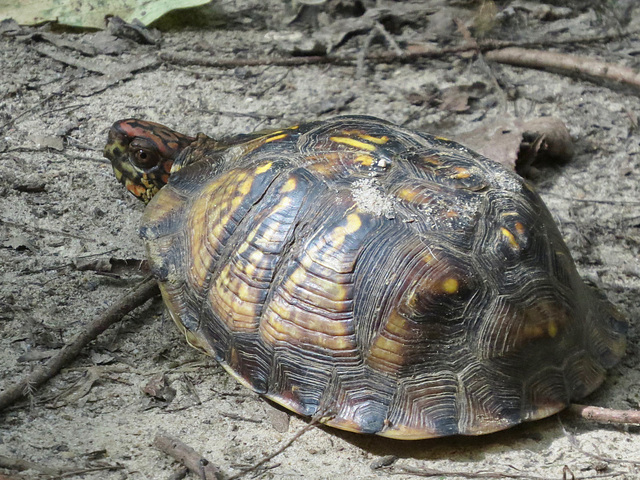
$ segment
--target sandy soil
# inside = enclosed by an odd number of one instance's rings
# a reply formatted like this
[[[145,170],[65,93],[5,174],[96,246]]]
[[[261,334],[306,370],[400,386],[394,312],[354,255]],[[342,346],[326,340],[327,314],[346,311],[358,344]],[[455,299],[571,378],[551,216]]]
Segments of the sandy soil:
[[[36,50],[62,51],[28,29],[20,35],[4,34],[0,41],[0,356],[0,389],[25,375],[144,277],[134,261],[144,258],[137,227],[143,206],[118,185],[101,153],[109,126],[118,118],[137,117],[160,122],[188,133],[231,134],[345,113],[375,115],[417,129],[452,136],[508,113],[523,118],[552,115],[564,120],[576,144],[576,157],[567,165],[542,168],[534,181],[558,222],[582,275],[598,285],[630,320],[628,353],[600,390],[585,402],[620,409],[640,408],[639,304],[640,282],[640,138],[637,121],[639,92],[551,73],[479,62],[477,57],[446,57],[401,64],[366,64],[360,78],[354,66],[315,65],[300,67],[261,66],[226,69],[158,63],[116,83],[97,73],[69,66]],[[72,478],[101,479],[169,478],[179,465],[150,445],[155,434],[162,430],[177,436],[232,475],[279,448],[306,424],[302,418],[292,417],[288,429],[280,427],[281,414],[230,378],[216,363],[188,347],[163,315],[159,302],[143,308],[105,333],[62,373],[0,416],[0,454],[67,471],[108,467],[114,469],[76,474]],[[640,478],[640,439],[638,427],[598,426],[566,414],[480,438],[456,438],[405,443],[349,434],[326,428],[312,428],[258,472],[261,478],[380,478],[408,467],[445,471],[439,478],[456,478],[455,472],[500,472],[532,478],[568,478]],[[301,42],[311,35],[304,25],[286,23],[283,16],[291,14],[282,4],[268,16],[255,5],[229,2],[219,6],[228,16],[223,28],[164,32],[161,47],[132,43],[118,56],[102,54],[85,59],[102,68],[182,50],[204,57],[257,57]],[[640,26],[640,8],[622,10],[633,2],[584,2],[548,17],[504,2],[505,13],[491,36],[516,41],[594,35]],[[391,31],[400,46],[437,39],[442,43],[461,41],[450,22],[452,11],[433,1],[433,13]],[[563,46],[562,50],[633,67],[637,66],[640,40],[637,33],[620,40]],[[141,390],[160,373],[177,393],[170,403],[152,398]],[[472,92],[466,109],[442,107],[443,91],[462,86]],[[352,36],[336,52],[358,54],[367,34]],[[43,471],[3,471],[12,478],[37,478]],[[74,33],[56,33],[58,39],[90,42],[92,37]],[[399,457],[390,468],[372,469],[389,455]],[[389,44],[377,37],[370,47],[375,51],[389,51]],[[454,14],[471,20],[477,13],[473,5]],[[79,52],[66,50],[68,56],[83,58]]]

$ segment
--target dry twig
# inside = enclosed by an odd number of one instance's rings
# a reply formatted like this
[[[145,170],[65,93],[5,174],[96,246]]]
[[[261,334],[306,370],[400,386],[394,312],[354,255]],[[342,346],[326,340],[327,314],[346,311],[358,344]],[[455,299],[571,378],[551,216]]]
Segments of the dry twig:
[[[287,449],[297,440],[316,425],[318,417],[314,417],[310,423],[299,429],[293,437],[286,442],[279,448],[271,454],[267,455],[258,462],[250,467],[231,477],[227,480],[236,480],[243,477],[249,473],[257,471],[259,469],[274,458],[282,453]]]
[[[196,65],[208,67],[225,68],[260,66],[294,66],[328,64],[354,66],[361,68],[365,61],[381,63],[410,62],[420,58],[434,58],[455,54],[456,55],[481,52],[487,60],[513,65],[559,72],[566,74],[580,74],[594,80],[606,80],[624,84],[640,90],[640,74],[627,67],[605,62],[588,57],[509,46],[511,42],[490,41],[478,42],[466,35],[465,45],[450,47],[435,47],[431,45],[414,46],[407,52],[390,51],[372,54],[365,54],[363,58],[348,56],[267,57],[219,59],[168,52],[160,53],[160,59],[173,64],[182,65]]]
[[[583,56],[520,48],[506,48],[485,52],[485,58],[490,61],[531,68],[549,70],[570,74],[578,74],[586,76],[592,79],[598,79],[607,80],[627,85],[640,90],[640,74],[629,67],[609,63]]]
[[[571,404],[568,409],[568,411],[587,420],[600,423],[627,424],[640,425],[640,410],[618,410],[594,406],[590,406],[578,404]]]
[[[539,480],[549,480],[550,477],[545,477],[524,473],[498,472],[476,472],[454,471],[441,470],[426,468],[422,469],[413,467],[401,467],[388,473],[399,475],[410,474],[420,477],[430,478],[433,477],[440,477],[444,478],[459,477],[469,479],[506,479]],[[622,472],[611,472],[602,475],[580,476],[581,480],[594,479],[609,479],[624,475]],[[568,470],[563,469],[563,478],[566,478],[566,471]]]
[[[158,288],[155,280],[151,279],[144,282],[84,328],[73,340],[68,343],[55,355],[48,360],[45,364],[38,367],[30,374],[14,385],[5,389],[0,395],[0,411],[5,409],[37,387],[45,383],[60,371],[63,367],[77,356],[85,346],[108,328],[134,309],[142,305],[148,300],[157,294]]]
[[[30,461],[19,458],[11,457],[3,455],[0,455],[0,468],[17,471],[30,470],[34,470],[47,475],[58,475],[64,472],[66,470],[59,468],[55,468],[43,465]]]

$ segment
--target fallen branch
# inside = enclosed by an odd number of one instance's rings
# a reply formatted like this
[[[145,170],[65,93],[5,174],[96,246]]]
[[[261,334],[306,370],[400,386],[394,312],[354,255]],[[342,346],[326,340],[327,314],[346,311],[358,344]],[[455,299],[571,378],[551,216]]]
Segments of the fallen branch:
[[[419,477],[423,477],[427,478],[436,477],[446,478],[459,477],[467,479],[510,479],[533,480],[549,480],[549,476],[540,476],[523,473],[497,472],[476,472],[454,471],[441,470],[426,468],[422,469],[413,467],[405,467],[403,466],[388,472],[391,474],[398,475],[412,474]],[[621,472],[610,472],[605,474],[600,474],[588,476],[581,476],[581,480],[594,479],[609,479],[625,475]],[[567,472],[571,473],[566,466],[563,469],[563,479],[569,478]]]
[[[214,480],[212,479],[222,480],[226,477],[219,469],[189,446],[178,439],[161,433],[158,433],[154,439],[153,446],[183,464],[185,467],[204,480]]]
[[[583,56],[520,48],[507,48],[485,52],[485,58],[490,61],[531,68],[548,70],[570,74],[580,74],[595,79],[607,80],[628,85],[640,90],[640,73],[628,67],[609,63]]]
[[[139,57],[127,63],[110,62],[106,62],[95,59],[89,59],[72,56],[55,49],[48,48],[43,46],[37,46],[33,49],[40,54],[47,56],[58,62],[77,68],[104,75],[107,77],[112,77],[120,81],[129,78],[134,72],[156,66],[158,62],[155,57]]]
[[[402,52],[390,51],[365,55],[364,60],[377,63],[407,63],[417,59],[439,57],[454,54],[458,55],[472,53],[483,52],[486,60],[500,63],[558,72],[566,74],[579,74],[593,80],[605,80],[627,85],[640,90],[640,74],[628,67],[605,62],[584,56],[515,47],[497,48],[504,42],[467,43],[463,46],[445,47],[441,48],[428,45],[413,46],[409,51]],[[218,59],[210,57],[164,52],[159,55],[160,59],[170,63],[184,66],[193,65],[218,68],[230,68],[260,66],[297,66],[326,64],[356,66],[363,64],[363,59],[352,56],[320,56],[240,58]]]
[[[51,467],[43,465],[24,459],[0,455],[0,468],[17,471],[34,470],[46,475],[60,475],[66,471],[70,471],[72,470]]]
[[[571,404],[568,409],[568,411],[587,420],[601,423],[628,424],[640,425],[640,410],[618,410],[594,406],[590,406],[578,404]]]
[[[64,366],[77,357],[84,347],[112,325],[117,322],[134,309],[142,305],[148,300],[157,294],[158,290],[156,281],[152,279],[144,282],[84,328],[73,340],[68,343],[55,355],[48,360],[45,364],[38,367],[30,374],[14,385],[5,389],[0,395],[0,411],[4,410],[15,402],[46,382],[60,371]]]

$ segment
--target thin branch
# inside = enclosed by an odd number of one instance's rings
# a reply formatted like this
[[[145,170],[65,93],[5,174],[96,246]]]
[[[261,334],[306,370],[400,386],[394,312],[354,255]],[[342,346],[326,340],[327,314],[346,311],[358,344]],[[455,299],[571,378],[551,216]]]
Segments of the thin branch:
[[[411,467],[398,467],[397,470],[390,471],[389,473],[397,475],[410,474],[425,478],[438,477],[446,478],[459,477],[469,479],[504,479],[541,480],[550,480],[548,476],[543,477],[525,473],[497,472],[476,472],[454,471],[441,470],[426,468],[423,469]],[[602,475],[580,476],[581,480],[594,479],[609,479],[625,475],[621,472],[610,472]]]
[[[579,74],[595,79],[603,79],[630,86],[640,90],[640,73],[628,67],[605,62],[584,56],[512,47],[498,50],[489,51],[485,53],[485,58],[490,61],[537,69],[550,70],[568,74]]]
[[[228,480],[237,480],[252,472],[256,471],[274,458],[282,453],[287,449],[297,440],[316,425],[317,421],[316,417],[314,417],[311,422],[300,429],[296,433],[291,439],[286,442],[279,448],[277,450],[261,459],[259,462],[243,470],[239,473],[229,478]]]
[[[568,411],[587,420],[595,422],[611,424],[623,424],[640,425],[640,410],[618,410],[594,406],[590,406],[578,404],[571,404],[568,409]]]
[[[24,459],[0,455],[0,468],[17,471],[30,470],[34,470],[47,475],[58,475],[64,472],[64,469],[51,467],[43,465]]]
[[[606,80],[627,85],[640,90],[640,74],[628,67],[605,62],[585,56],[574,55],[517,47],[509,47],[509,42],[489,41],[467,43],[465,45],[450,47],[438,47],[431,45],[412,46],[408,51],[401,52],[391,51],[364,55],[364,59],[352,56],[263,57],[218,59],[205,56],[186,55],[172,52],[164,52],[159,55],[160,59],[173,64],[182,65],[195,65],[220,68],[230,68],[260,66],[296,66],[325,64],[355,66],[362,65],[363,60],[380,63],[406,63],[421,58],[443,57],[447,55],[483,52],[486,60],[507,64],[556,71],[566,74],[579,74],[595,80]]]
[[[108,328],[120,320],[127,314],[144,303],[157,294],[158,288],[155,280],[147,280],[101,315],[96,318],[81,331],[73,340],[68,343],[55,355],[48,360],[45,364],[38,367],[30,374],[14,385],[6,388],[0,395],[0,411],[5,409],[34,389],[42,385],[55,375],[67,364],[79,355],[82,349]]]

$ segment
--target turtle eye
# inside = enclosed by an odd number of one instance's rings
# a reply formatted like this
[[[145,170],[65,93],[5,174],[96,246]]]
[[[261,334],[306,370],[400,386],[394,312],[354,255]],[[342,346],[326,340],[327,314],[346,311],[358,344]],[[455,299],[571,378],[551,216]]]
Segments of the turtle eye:
[[[157,165],[160,159],[157,151],[154,147],[149,145],[142,139],[134,139],[129,146],[129,156],[132,163],[139,168],[148,169]]]

